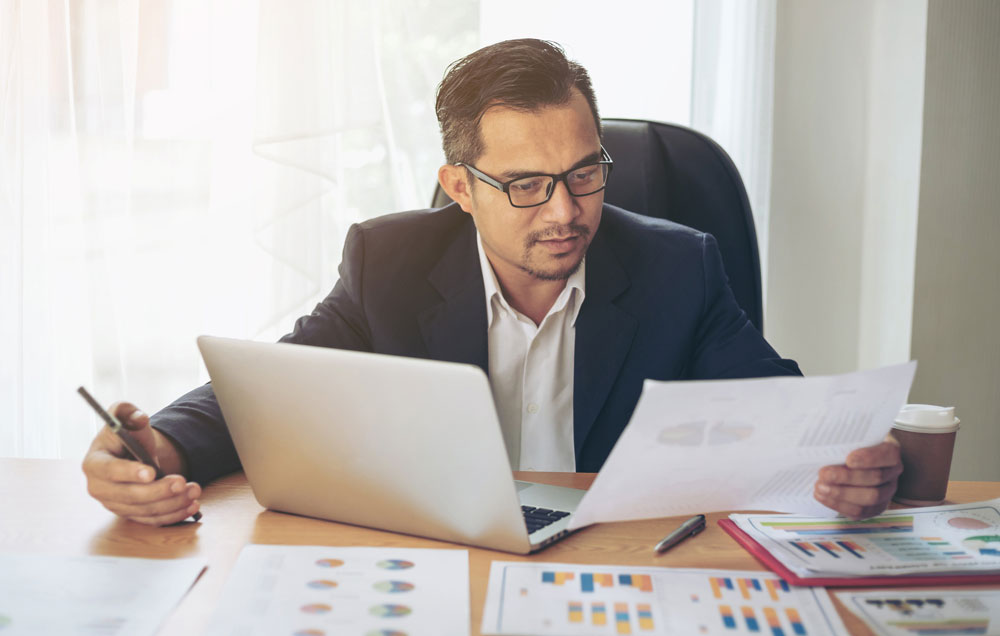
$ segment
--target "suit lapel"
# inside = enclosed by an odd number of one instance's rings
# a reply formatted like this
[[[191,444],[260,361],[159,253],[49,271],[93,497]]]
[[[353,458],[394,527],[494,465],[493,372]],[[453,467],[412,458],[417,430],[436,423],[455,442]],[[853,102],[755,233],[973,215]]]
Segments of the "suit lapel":
[[[574,444],[577,458],[597,416],[605,402],[631,346],[637,324],[635,318],[618,308],[613,302],[629,285],[629,277],[599,231],[587,252],[585,300],[577,317],[574,362]]]
[[[457,233],[454,240],[446,246],[443,255],[428,277],[429,282],[441,296],[440,302],[434,303],[418,315],[418,322],[430,358],[455,362],[475,364],[488,373],[488,349],[485,292],[476,244],[475,226],[470,217]]]

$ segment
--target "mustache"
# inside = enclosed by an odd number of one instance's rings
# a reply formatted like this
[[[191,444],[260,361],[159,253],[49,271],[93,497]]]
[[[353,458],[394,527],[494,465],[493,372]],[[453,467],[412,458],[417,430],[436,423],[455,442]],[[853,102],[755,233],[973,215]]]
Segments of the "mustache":
[[[591,231],[588,226],[575,223],[571,223],[566,225],[552,227],[529,234],[525,241],[526,247],[530,247],[540,241],[573,236],[578,236],[585,239],[589,237]]]

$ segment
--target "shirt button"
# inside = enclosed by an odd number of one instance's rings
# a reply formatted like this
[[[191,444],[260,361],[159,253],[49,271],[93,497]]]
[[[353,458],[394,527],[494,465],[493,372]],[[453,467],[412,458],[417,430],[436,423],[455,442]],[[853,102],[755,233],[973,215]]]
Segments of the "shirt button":
[[[539,406],[535,403],[530,403],[527,405],[527,409],[528,413],[533,414],[537,413],[539,410]]]

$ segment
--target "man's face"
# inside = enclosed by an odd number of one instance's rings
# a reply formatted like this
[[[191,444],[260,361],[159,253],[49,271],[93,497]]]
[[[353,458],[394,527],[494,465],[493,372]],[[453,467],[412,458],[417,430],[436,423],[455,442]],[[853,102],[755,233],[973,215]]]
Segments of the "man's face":
[[[463,206],[473,216],[487,255],[502,284],[511,285],[541,280],[564,280],[577,270],[600,223],[604,191],[581,197],[571,196],[563,182],[557,184],[548,202],[531,208],[514,208],[506,194],[473,177],[469,207]],[[475,163],[476,168],[504,183],[516,178],[532,174],[559,174],[570,169],[600,160],[600,139],[589,107],[584,97],[576,90],[566,105],[552,106],[530,113],[499,107],[490,108],[480,120],[484,152]]]

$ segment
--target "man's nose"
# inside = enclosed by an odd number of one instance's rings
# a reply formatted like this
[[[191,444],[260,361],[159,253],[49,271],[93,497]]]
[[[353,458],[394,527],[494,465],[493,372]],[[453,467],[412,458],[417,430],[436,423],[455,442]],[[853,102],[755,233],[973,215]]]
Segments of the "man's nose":
[[[550,199],[543,205],[542,212],[542,217],[546,222],[567,224],[578,217],[580,213],[576,198],[571,195],[564,181],[558,181],[554,186],[554,190]]]

